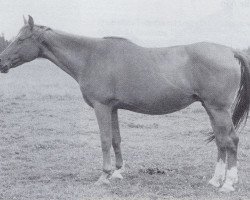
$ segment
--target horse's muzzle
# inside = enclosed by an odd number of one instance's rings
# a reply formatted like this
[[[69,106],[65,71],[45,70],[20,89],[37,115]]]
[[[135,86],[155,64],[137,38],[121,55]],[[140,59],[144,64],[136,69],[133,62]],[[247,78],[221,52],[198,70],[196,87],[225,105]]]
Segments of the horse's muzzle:
[[[8,73],[9,72],[9,68],[7,67],[5,67],[1,69],[1,73]]]
[[[3,73],[8,73],[8,72],[10,68],[8,65],[2,65],[0,62],[0,72]]]

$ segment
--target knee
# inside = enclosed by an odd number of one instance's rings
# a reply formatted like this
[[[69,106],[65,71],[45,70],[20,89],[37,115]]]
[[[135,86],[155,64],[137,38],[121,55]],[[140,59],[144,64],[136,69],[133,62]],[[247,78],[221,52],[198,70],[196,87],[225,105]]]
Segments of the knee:
[[[111,141],[110,141],[107,139],[102,139],[101,144],[102,150],[105,151],[109,151],[111,146]]]

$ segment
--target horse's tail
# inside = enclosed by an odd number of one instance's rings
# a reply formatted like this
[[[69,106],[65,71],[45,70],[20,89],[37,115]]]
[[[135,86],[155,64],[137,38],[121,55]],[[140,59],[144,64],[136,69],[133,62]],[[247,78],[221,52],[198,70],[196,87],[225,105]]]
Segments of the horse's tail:
[[[236,130],[238,130],[243,121],[244,122],[244,124],[246,123],[248,117],[250,104],[250,68],[248,59],[244,56],[238,52],[234,52],[234,57],[239,60],[241,67],[241,78],[239,90],[234,103],[233,106],[233,111],[232,120]]]
[[[248,117],[250,105],[250,68],[248,59],[243,55],[240,53],[235,51],[234,53],[234,57],[239,61],[241,68],[241,77],[239,89],[232,108],[232,120],[236,131],[237,130],[238,130],[242,123],[243,123],[244,126],[246,122]],[[215,136],[212,132],[211,135],[208,139],[207,141],[210,142],[214,139],[215,139]]]

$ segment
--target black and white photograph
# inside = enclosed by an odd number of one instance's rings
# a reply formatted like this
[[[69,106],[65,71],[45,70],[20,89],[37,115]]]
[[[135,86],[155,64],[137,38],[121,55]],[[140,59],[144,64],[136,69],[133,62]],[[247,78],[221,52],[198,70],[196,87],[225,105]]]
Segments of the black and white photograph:
[[[250,122],[249,118],[250,100],[250,0],[81,0],[0,0],[0,200],[164,200],[250,200]]]

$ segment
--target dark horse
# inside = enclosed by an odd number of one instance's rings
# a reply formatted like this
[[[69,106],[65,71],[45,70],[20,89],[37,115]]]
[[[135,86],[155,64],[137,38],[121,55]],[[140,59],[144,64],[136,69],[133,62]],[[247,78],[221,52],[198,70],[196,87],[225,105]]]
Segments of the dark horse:
[[[103,155],[103,172],[97,183],[109,183],[109,177],[122,178],[121,173],[124,165],[120,146],[121,140],[118,121],[117,109],[125,109],[141,113],[156,115],[171,113],[184,108],[196,101],[200,101],[210,117],[213,133],[218,149],[218,157],[214,175],[209,183],[219,188],[222,180],[224,182],[220,190],[225,192],[234,191],[233,184],[238,182],[237,167],[237,148],[239,140],[236,131],[240,124],[247,119],[250,101],[250,78],[248,60],[243,54],[225,46],[205,42],[188,45],[163,48],[147,48],[141,47],[125,39],[113,37],[99,38],[90,38],[72,35],[43,26],[35,25],[32,16],[27,20],[15,39],[0,56],[0,71],[6,74],[9,69],[38,58],[46,58],[55,64],[75,79],[79,85],[84,99],[88,105],[94,108],[100,130],[101,144]],[[116,161],[116,169],[112,175],[111,171],[111,159],[110,154],[111,144],[114,149]]]

